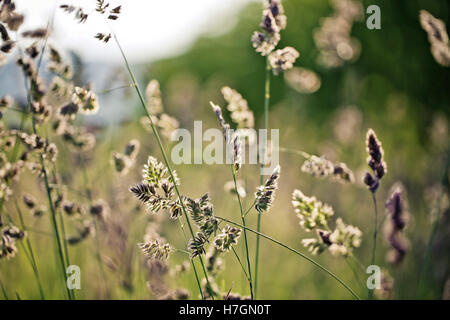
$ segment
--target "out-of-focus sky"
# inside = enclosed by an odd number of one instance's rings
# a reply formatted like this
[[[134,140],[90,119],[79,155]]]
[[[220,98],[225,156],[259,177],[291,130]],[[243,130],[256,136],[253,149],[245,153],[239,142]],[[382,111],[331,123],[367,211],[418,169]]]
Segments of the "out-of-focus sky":
[[[230,28],[236,22],[235,18],[240,9],[248,3],[256,0],[160,0],[110,0],[111,8],[122,4],[122,13],[119,19],[110,23],[122,44],[131,62],[135,63],[146,62],[178,53],[190,45],[200,34],[209,33],[213,34],[224,32]],[[62,4],[72,4],[84,7],[88,13],[94,11],[96,0],[15,0],[19,12],[26,14],[26,23],[22,29],[46,26],[55,9],[54,31],[52,36],[57,44],[75,50],[82,55],[85,61],[96,62],[100,61],[115,62],[120,59],[117,49],[112,43],[104,44],[93,38],[97,32],[109,33],[109,28],[104,19],[100,18],[95,14],[91,14],[85,24],[78,24],[73,18],[74,13],[70,16],[57,7]]]

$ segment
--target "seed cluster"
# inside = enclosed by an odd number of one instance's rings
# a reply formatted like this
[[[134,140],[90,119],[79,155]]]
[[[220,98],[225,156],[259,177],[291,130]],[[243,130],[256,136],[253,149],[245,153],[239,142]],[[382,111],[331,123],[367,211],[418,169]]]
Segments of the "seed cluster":
[[[268,56],[269,64],[275,76],[282,72],[291,69],[299,55],[298,51],[291,47],[286,47],[282,49],[275,50],[281,38],[280,31],[286,28],[287,19],[284,13],[284,9],[281,3],[281,0],[265,0],[261,27],[262,31],[255,31],[251,39],[255,50],[264,56]]]
[[[306,196],[299,190],[294,190],[292,204],[297,215],[300,220],[300,225],[306,232],[316,231],[316,238],[308,238],[302,240],[302,245],[308,249],[312,254],[317,255],[328,249],[332,255],[340,255],[345,257],[351,254],[354,248],[360,247],[361,242],[362,233],[358,228],[351,225],[346,225],[341,218],[336,218],[336,226],[334,230],[330,230],[329,225],[330,218],[334,215],[334,211],[332,207],[319,201],[314,196],[310,197]]]
[[[427,32],[429,41],[431,46],[431,52],[435,60],[441,65],[446,67],[450,67],[450,49],[449,38],[446,29],[445,23],[441,20],[436,18],[427,11],[422,9],[419,16],[421,25],[423,29]]]

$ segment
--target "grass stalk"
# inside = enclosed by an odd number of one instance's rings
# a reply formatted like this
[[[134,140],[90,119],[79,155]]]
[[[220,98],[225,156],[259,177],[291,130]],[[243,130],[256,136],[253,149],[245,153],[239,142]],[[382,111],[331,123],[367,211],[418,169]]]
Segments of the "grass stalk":
[[[106,274],[104,270],[103,263],[101,256],[101,250],[99,232],[98,223],[97,225],[96,217],[94,217],[95,241],[96,252],[96,256],[99,269],[101,277],[102,278],[105,291],[105,296],[107,296],[107,291],[108,293]],[[87,169],[83,155],[80,150],[79,156],[79,160],[81,164],[86,193],[86,196],[91,206],[93,205],[92,191],[90,187],[89,178],[88,174]]]
[[[134,86],[140,101],[146,115],[150,121],[151,128],[153,133],[155,137],[163,158],[163,160],[173,181],[175,181],[173,171],[170,164],[157,129],[151,116],[149,113],[148,108],[135,76],[132,70],[127,58],[119,41],[114,31],[112,31],[113,37],[115,42],[119,49],[125,64],[127,70]],[[174,183],[175,190],[178,198],[181,204],[182,210],[188,226],[192,238],[194,238],[194,234],[193,229],[182,198],[178,187],[176,183]],[[214,298],[214,294],[210,284],[209,278],[206,271],[203,259],[200,255],[198,257],[204,274],[206,279],[207,284],[207,288],[213,300]],[[200,284],[197,274],[195,265],[192,261],[192,263],[197,279],[197,283]],[[201,285],[198,290],[202,291]]]
[[[59,216],[59,222],[61,226],[62,240],[64,253],[66,261],[66,266],[70,266],[71,265],[70,261],[70,257],[67,242],[66,231],[65,227],[64,216],[61,211],[61,213],[57,216]],[[57,176],[56,172],[57,172],[55,163],[53,163],[53,178],[57,187],[56,189],[57,195],[59,198],[61,196],[61,192],[59,190],[59,185]],[[74,290],[70,292],[72,292],[73,299],[77,299],[76,298],[75,290]]]
[[[420,270],[418,288],[419,298],[425,298],[423,291],[424,290],[423,285],[426,276],[427,276],[430,263],[431,259],[431,252],[435,238],[439,228],[439,224],[441,216],[441,205],[444,194],[444,190],[447,186],[447,179],[449,170],[450,162],[450,146],[447,151],[447,158],[445,162],[444,168],[441,180],[441,187],[439,193],[438,199],[436,205],[436,217],[434,222],[432,228],[427,244],[424,257],[424,261]]]
[[[246,256],[248,271],[249,287],[251,298],[253,301],[254,297],[251,268],[250,261],[248,245],[247,232],[248,231],[244,228],[243,233],[244,231],[244,239],[246,252]],[[243,226],[244,226],[245,228],[246,224],[242,203],[238,190],[236,178],[236,172],[232,164],[231,166],[231,170],[233,175],[233,179],[237,197],[239,204],[240,210],[240,214]]]
[[[9,300],[7,293],[2,281],[0,279],[0,287],[2,291],[3,296],[5,300]]]
[[[360,278],[356,268],[355,267],[350,261],[348,257],[346,257],[344,258],[347,264],[352,271],[355,278],[359,285],[363,288],[365,287],[363,283]]]
[[[344,282],[339,277],[317,262],[304,254],[281,242],[273,238],[262,233],[252,229],[230,220],[219,216],[215,216],[216,218],[227,222],[239,227],[244,228],[249,231],[258,235],[261,237],[266,239],[288,250],[305,259],[328,274],[338,282],[356,299],[360,300],[360,297]]]

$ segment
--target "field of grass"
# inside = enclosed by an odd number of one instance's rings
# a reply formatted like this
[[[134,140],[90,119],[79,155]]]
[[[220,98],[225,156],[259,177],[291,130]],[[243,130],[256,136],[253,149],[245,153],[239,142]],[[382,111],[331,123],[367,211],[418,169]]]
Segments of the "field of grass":
[[[92,40],[117,49],[122,62],[103,88],[87,82],[82,72],[88,67],[74,53],[61,50],[52,38],[52,15],[42,30],[21,29],[21,12],[5,0],[0,1],[0,82],[8,81],[9,73],[20,73],[21,96],[0,91],[0,299],[433,299],[450,299],[449,116],[450,50],[446,28],[450,11],[448,3],[415,1],[300,0],[264,1],[252,3],[240,13],[235,26],[221,35],[203,35],[184,53],[147,64],[128,64],[127,49],[114,34],[114,21],[127,13],[126,6],[98,0],[93,10],[67,6],[56,7],[70,19],[105,19],[105,30],[93,30]],[[202,121],[203,130],[214,128],[222,130],[234,153],[238,144],[233,136],[226,136],[229,128],[279,129],[279,147],[262,150],[259,156],[278,153],[280,171],[261,176],[259,164],[240,163],[235,157],[232,164],[175,164],[170,136],[178,127],[194,133],[194,121]],[[366,8],[374,3],[381,8],[381,29],[369,30],[366,25]],[[366,285],[368,265],[380,266],[382,287],[371,291]],[[73,279],[69,266],[79,266],[79,288],[72,290],[65,285]],[[109,112],[120,115],[112,122],[101,118]],[[192,144],[192,153],[201,146]],[[203,151],[210,142],[202,141]]]

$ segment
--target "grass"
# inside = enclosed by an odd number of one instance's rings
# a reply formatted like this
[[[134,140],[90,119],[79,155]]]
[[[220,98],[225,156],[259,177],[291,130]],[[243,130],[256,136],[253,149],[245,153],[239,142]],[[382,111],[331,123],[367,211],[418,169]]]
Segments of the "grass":
[[[220,107],[219,125],[226,131],[232,126],[253,128],[252,117],[262,118],[261,129],[280,128],[280,149],[282,171],[265,180],[262,171],[268,151],[264,140],[258,165],[241,165],[231,164],[233,190],[223,190],[230,174],[220,165],[178,166],[176,171],[169,154],[174,144],[167,137],[168,126],[189,126],[192,119],[202,119],[205,128],[214,122],[203,100],[215,100],[223,81],[174,84],[168,80],[144,92],[119,40],[111,27],[109,33],[100,32],[96,39],[117,45],[130,84],[114,84],[97,95],[105,95],[134,90],[141,110],[117,126],[110,138],[105,127],[85,121],[99,106],[96,92],[70,72],[70,61],[54,49],[47,50],[47,35],[40,38],[43,44],[37,57],[32,58],[27,50],[19,50],[26,92],[26,107],[17,102],[2,107],[0,167],[0,215],[8,220],[2,220],[0,288],[4,299],[182,299],[224,299],[231,297],[243,299],[365,298],[365,261],[380,265],[384,275],[394,274],[395,286],[388,292],[391,298],[440,297],[444,283],[443,275],[431,280],[432,262],[445,260],[445,237],[440,226],[445,223],[442,205],[448,188],[448,157],[444,172],[435,173],[433,167],[443,150],[420,149],[415,138],[395,140],[416,125],[410,113],[399,119],[382,110],[371,111],[356,107],[352,110],[365,121],[346,117],[343,125],[335,114],[315,120],[306,96],[285,88],[281,73],[290,71],[292,56],[280,54],[277,40],[265,57],[265,77],[258,78],[258,94],[262,109],[262,115],[252,95],[243,90],[241,95],[228,87],[224,98],[228,105],[223,114]],[[385,162],[380,140],[373,147],[366,141],[369,155],[376,165],[369,161],[378,186],[376,199],[372,183],[362,184],[360,174],[367,168],[363,143],[364,132],[373,125],[381,134],[389,170],[385,178],[376,169]],[[399,179],[411,193],[409,209],[415,224],[399,227],[408,207],[404,203],[383,215],[376,202],[389,198],[388,189]],[[272,40],[281,35],[285,43],[283,20],[278,19],[273,30],[263,25],[258,38],[253,37],[253,60],[260,60],[261,38]],[[443,176],[435,207],[438,213],[434,224],[428,226],[429,201],[421,198],[438,181],[437,176]],[[395,265],[380,257],[400,248],[395,245],[393,235],[408,239],[407,251]],[[67,266],[74,264],[82,269],[82,290],[69,290]],[[128,188],[142,179],[138,166],[157,154],[152,172],[132,192],[140,202],[133,198]],[[50,70],[45,89],[39,86],[41,64]],[[417,296],[408,287],[418,268],[420,272]],[[198,103],[179,108],[180,95],[187,100],[191,93]],[[338,138],[347,125],[353,125],[348,142]],[[378,230],[387,230],[386,244],[377,246]],[[142,113],[147,120],[152,140],[139,124]],[[33,207],[20,200],[28,192],[36,198]],[[371,191],[375,217],[369,220],[373,208],[366,202],[368,186]],[[33,43],[30,39],[17,37],[19,49]],[[105,200],[98,215],[94,213],[95,199]],[[379,290],[369,290],[368,299],[381,299]],[[45,205],[44,220],[34,214],[41,205]],[[322,81],[324,87],[333,75],[324,71]],[[120,19],[121,8],[106,8]],[[108,19],[99,9],[88,14]],[[56,144],[58,157],[52,157],[51,143]],[[155,103],[163,103],[164,111],[154,111]],[[100,218],[108,207],[111,214],[106,220]],[[16,233],[15,227],[28,233],[25,238]],[[129,149],[131,141],[137,141],[135,152]],[[51,244],[55,247],[56,262],[52,258]],[[265,18],[275,19],[265,10]],[[435,254],[435,250],[443,250],[442,256]],[[428,173],[416,173],[431,167]],[[183,177],[178,185],[176,175]],[[280,101],[281,90],[286,92]],[[13,194],[6,196],[9,187]]]

